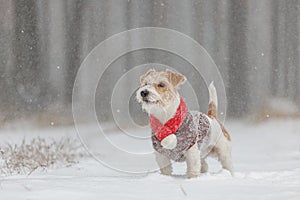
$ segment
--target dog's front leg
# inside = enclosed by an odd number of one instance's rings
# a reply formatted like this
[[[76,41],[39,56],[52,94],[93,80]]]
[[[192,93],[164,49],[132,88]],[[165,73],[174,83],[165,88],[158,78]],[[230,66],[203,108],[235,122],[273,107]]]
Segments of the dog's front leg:
[[[155,152],[156,158],[156,160],[160,168],[161,173],[164,175],[171,175],[172,173],[172,167],[170,159],[163,155],[157,152]]]
[[[197,177],[200,173],[200,151],[198,149],[197,143],[193,145],[186,153],[187,171],[187,177],[190,178]]]

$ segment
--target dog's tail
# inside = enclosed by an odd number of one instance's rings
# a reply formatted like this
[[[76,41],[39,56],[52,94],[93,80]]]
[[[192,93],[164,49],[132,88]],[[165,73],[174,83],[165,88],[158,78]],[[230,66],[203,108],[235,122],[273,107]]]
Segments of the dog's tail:
[[[217,120],[217,110],[218,102],[216,89],[212,81],[208,89],[209,91],[209,99],[208,116],[211,118],[215,118],[218,122],[221,128],[224,135],[228,140],[229,141],[231,141],[231,138],[228,132],[225,128],[224,125]]]
[[[209,101],[208,112],[208,116],[212,118],[217,118],[217,110],[218,102],[216,89],[213,82],[210,83],[212,84],[210,84],[208,89],[209,91]]]

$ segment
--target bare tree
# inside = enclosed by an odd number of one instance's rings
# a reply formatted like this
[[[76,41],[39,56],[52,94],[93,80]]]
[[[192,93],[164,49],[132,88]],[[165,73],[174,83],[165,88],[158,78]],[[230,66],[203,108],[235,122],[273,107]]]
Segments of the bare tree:
[[[13,66],[13,57],[12,50],[13,46],[12,42],[14,30],[14,20],[13,1],[11,0],[1,2],[0,11],[0,68],[0,86],[1,90],[0,101],[1,101],[0,106],[1,114],[0,121],[13,116],[9,113],[14,107],[12,103],[13,102],[14,94],[11,90],[12,84],[12,79],[10,71]]]
[[[81,53],[80,48],[81,50],[82,41],[81,39],[83,19],[82,18],[85,11],[85,6],[87,2],[83,0],[71,0],[65,1],[64,11],[67,15],[66,16],[66,35],[67,41],[66,39],[67,58],[66,56],[67,68],[65,77],[66,79],[65,85],[66,91],[66,101],[71,103],[72,97],[72,91],[76,73],[79,67],[82,60]]]
[[[41,97],[43,97],[46,93],[43,82],[44,82],[41,75],[40,56],[40,41],[38,33],[38,21],[36,0],[21,0],[19,1],[14,1],[14,35],[13,46],[14,66],[10,73],[11,78],[13,79],[10,86],[11,91],[14,97],[11,103],[14,104],[15,108],[25,112],[30,111],[35,111],[39,110],[43,102]]]
[[[279,56],[278,58],[279,46],[278,42],[279,40],[279,15],[278,17],[279,9],[279,0],[274,0],[272,6],[271,4],[272,12],[272,61],[271,80],[271,84],[270,82],[272,94],[274,96],[277,94],[278,86],[277,87],[279,76]]]
[[[298,87],[299,77],[298,73],[299,69],[299,63],[300,65],[298,54],[299,56],[299,44],[295,41],[299,41],[299,21],[298,17],[300,10],[300,4],[299,0],[290,0],[286,2],[285,23],[285,60],[285,73],[286,75],[285,80],[285,84],[286,96],[292,99],[296,99],[298,95],[297,92],[299,91]]]
[[[229,72],[228,70],[229,77],[228,98],[229,104],[229,108],[228,112],[230,116],[236,117],[240,116],[246,112],[248,108],[247,106],[248,94],[248,84],[247,86],[248,79],[247,48],[246,41],[247,19],[247,1],[239,0],[240,1],[232,0],[229,3],[229,7],[228,11],[230,12],[229,19]]]

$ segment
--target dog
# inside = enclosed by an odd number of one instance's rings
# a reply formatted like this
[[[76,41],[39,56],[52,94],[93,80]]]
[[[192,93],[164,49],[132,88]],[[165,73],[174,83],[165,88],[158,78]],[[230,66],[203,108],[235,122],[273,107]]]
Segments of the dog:
[[[227,170],[233,175],[233,169],[231,153],[231,139],[229,134],[223,125],[217,120],[217,93],[212,81],[209,87],[209,105],[207,114],[196,111],[189,111],[185,102],[178,92],[179,86],[185,83],[186,77],[183,75],[167,69],[159,72],[152,69],[140,77],[140,86],[136,93],[137,100],[141,105],[143,110],[149,114],[150,120],[150,126],[152,130],[152,144],[155,151],[156,159],[162,175],[172,175],[172,169],[171,160],[178,162],[186,162],[187,166],[187,177],[192,178],[208,171],[208,166],[206,160],[208,156],[216,157],[220,162],[223,168]]]

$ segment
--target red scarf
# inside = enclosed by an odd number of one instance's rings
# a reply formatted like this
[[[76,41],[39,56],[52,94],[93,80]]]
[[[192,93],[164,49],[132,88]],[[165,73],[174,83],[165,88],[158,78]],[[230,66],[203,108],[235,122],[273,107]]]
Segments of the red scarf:
[[[176,132],[180,127],[183,121],[186,117],[188,109],[186,104],[184,100],[180,96],[180,103],[174,116],[170,119],[163,125],[159,120],[152,115],[150,115],[150,126],[151,128],[154,132],[156,137],[161,141],[166,137]]]

